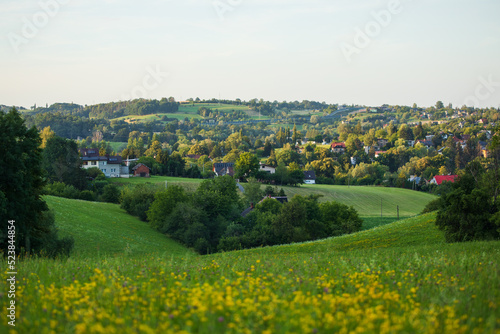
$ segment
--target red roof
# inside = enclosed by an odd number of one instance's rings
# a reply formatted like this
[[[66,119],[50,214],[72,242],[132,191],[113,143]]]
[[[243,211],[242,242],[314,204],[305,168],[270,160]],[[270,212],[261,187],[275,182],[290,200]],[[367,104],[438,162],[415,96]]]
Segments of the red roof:
[[[341,142],[339,143],[332,143],[331,146],[333,148],[346,148],[346,147],[345,143]]]
[[[437,185],[441,185],[444,181],[452,182],[453,183],[458,176],[456,175],[436,175],[434,178],[435,182],[436,180]]]

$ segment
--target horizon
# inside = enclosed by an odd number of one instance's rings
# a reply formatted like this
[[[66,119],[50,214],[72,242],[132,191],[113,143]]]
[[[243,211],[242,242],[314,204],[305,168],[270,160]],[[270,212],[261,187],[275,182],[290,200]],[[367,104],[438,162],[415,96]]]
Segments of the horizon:
[[[156,99],[172,96],[179,102],[190,98],[231,100],[261,98],[267,101],[315,101],[341,105],[379,106],[384,104],[429,107],[438,101],[458,107],[496,108],[500,107],[500,68],[497,60],[500,53],[500,24],[494,15],[500,11],[500,3],[490,0],[474,3],[459,1],[363,0],[354,4],[345,0],[334,1],[318,0],[313,2],[276,0],[247,2],[242,0],[203,1],[199,0],[154,2],[149,7],[130,1],[43,0],[39,2],[6,0],[0,7],[6,18],[0,24],[0,46],[4,60],[0,66],[4,79],[0,84],[0,103],[29,109],[34,105],[42,106],[55,103],[72,103],[90,105],[137,98]]]

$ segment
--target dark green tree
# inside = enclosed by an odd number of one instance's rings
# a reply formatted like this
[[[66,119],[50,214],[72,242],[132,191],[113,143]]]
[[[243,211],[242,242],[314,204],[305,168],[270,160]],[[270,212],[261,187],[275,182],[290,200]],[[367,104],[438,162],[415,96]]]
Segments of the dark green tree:
[[[87,183],[85,171],[81,168],[82,162],[79,156],[77,145],[75,141],[58,137],[56,136],[48,140],[45,148],[43,151],[43,162],[42,166],[46,170],[49,181],[54,182],[62,182],[75,187],[80,190],[86,189]]]
[[[452,190],[442,196],[441,208],[438,212],[436,220],[436,225],[445,232],[445,237],[448,242],[459,242],[477,240],[485,240],[498,239],[500,236],[497,225],[495,223],[495,218],[499,210],[495,194],[498,188],[498,179],[493,176],[498,174],[498,170],[490,169],[488,172],[477,160],[468,164],[465,172],[461,175],[459,180],[453,184]]]
[[[42,162],[42,156],[40,146],[42,141],[36,128],[27,129],[23,120],[16,109],[12,109],[7,114],[0,112],[0,138],[2,145],[0,145],[0,238],[0,247],[6,254],[9,245],[8,230],[9,221],[14,221],[15,231],[15,244],[18,255],[23,248],[27,253],[44,251],[48,255],[55,255],[59,253],[69,254],[73,246],[72,239],[58,239],[55,224],[54,216],[48,211],[48,207],[41,197],[42,189],[44,185],[43,171],[41,166]]]

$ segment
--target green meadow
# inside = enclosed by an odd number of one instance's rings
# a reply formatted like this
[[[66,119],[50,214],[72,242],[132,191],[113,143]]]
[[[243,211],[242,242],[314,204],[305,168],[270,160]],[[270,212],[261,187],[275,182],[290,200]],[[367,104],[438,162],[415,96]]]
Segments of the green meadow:
[[[8,327],[6,316],[0,322],[0,332],[5,333],[324,333],[498,333],[500,329],[500,242],[445,243],[443,233],[436,228],[433,214],[418,216],[353,234],[306,243],[261,248],[202,256],[197,255],[149,228],[146,224],[128,216],[115,205],[46,197],[49,207],[56,212],[56,222],[62,234],[74,236],[76,243],[75,254],[67,259],[24,258],[17,263],[16,327]],[[3,273],[0,291],[6,291],[7,274]],[[7,303],[7,293],[0,295],[3,306]]]

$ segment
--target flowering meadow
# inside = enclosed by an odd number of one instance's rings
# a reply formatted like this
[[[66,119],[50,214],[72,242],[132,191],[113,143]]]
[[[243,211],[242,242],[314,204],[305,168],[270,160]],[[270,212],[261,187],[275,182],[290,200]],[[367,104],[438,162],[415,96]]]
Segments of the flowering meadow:
[[[29,258],[19,262],[17,281],[17,318],[15,327],[8,326],[4,314],[0,322],[0,333],[303,333],[500,333],[500,242],[445,244],[442,234],[433,223],[434,215],[424,215],[355,234],[316,242],[255,249],[200,257],[186,250],[185,254],[154,253],[137,256],[125,254],[101,257],[78,256],[59,260]],[[7,275],[3,274],[0,283],[0,299],[5,313]],[[7,266],[2,259],[2,268]]]

